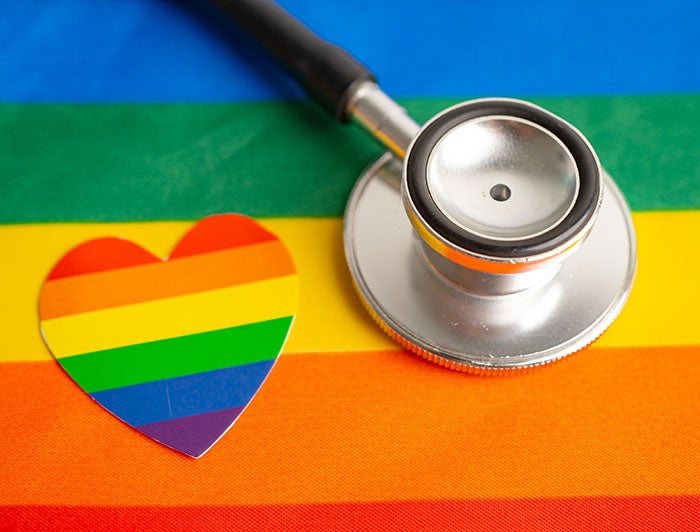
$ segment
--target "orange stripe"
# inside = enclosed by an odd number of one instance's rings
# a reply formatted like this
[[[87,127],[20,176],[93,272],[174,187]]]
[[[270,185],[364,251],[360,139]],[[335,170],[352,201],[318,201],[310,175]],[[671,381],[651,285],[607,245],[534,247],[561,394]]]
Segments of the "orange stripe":
[[[188,294],[258,281],[294,273],[295,267],[284,245],[278,241],[268,241],[262,243],[181,258],[107,271],[67,277],[46,282],[40,298],[40,318],[44,320],[74,314]]]
[[[3,504],[88,505],[198,505],[315,503],[352,501],[584,497],[591,496],[687,495],[700,493],[700,421],[696,413],[700,399],[700,347],[631,349],[591,349],[566,361],[528,375],[506,378],[481,378],[448,371],[401,352],[348,353],[282,356],[261,391],[228,434],[204,457],[196,461],[163,448],[107,414],[68,379],[56,363],[3,363],[0,375],[0,438]]]
[[[3,523],[12,530],[51,531],[56,529],[102,531],[143,529],[145,523],[156,523],[159,531],[175,530],[179,531],[246,530],[266,531],[295,530],[326,532],[334,530],[391,531],[409,532],[414,531],[486,531],[490,532],[509,531],[608,531],[633,530],[637,532],[652,531],[696,531],[700,529],[700,496],[663,497],[650,497],[472,500],[362,502],[290,505],[153,507],[19,506],[0,508]]]

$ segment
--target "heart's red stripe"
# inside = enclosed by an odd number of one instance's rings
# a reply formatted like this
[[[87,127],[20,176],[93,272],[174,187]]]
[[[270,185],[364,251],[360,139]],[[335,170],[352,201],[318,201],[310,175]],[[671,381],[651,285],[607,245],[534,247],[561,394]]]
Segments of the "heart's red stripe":
[[[279,277],[295,273],[295,267],[285,245],[276,240],[166,261],[160,261],[128,268],[119,268],[47,281],[42,290],[39,306],[40,319],[45,320],[69,315],[206,291]]]
[[[141,247],[129,241],[118,238],[110,237],[92,240],[79,245],[63,256],[48,276],[47,281],[102,271],[151,263],[161,261],[159,259]]]
[[[266,230],[251,218],[236,214],[222,214],[205,218],[196,224],[180,241],[175,247],[170,255],[171,259],[197,254],[205,253],[277,239],[274,235]]]
[[[431,530],[448,531],[578,531],[616,531],[620,530],[651,531],[696,531],[700,526],[700,497],[695,495],[682,496],[654,496],[571,498],[404,501],[265,505],[261,506],[195,506],[163,507],[12,506],[0,507],[4,523],[14,530],[54,530],[57,522],[65,529],[98,531],[143,529],[203,531],[214,530],[298,530],[326,532],[332,530],[374,530],[407,532]]]
[[[275,236],[248,217],[236,214],[222,214],[205,218],[194,225],[175,247],[170,255],[171,259],[243,246],[266,241],[277,240]],[[93,240],[80,244],[65,255],[57,264],[46,279],[53,280],[78,275],[122,268],[160,261],[160,259],[136,244],[120,238],[108,237]]]

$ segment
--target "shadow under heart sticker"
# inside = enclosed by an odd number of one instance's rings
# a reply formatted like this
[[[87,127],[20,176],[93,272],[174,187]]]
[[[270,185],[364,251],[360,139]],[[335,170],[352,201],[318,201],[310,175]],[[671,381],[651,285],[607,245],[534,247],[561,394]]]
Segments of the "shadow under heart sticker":
[[[228,430],[259,389],[274,364],[290,331],[298,300],[298,277],[288,250],[279,239],[250,218],[232,213],[207,217],[195,225],[174,248],[170,257],[162,260],[132,242],[116,238],[101,238],[82,243],[67,253],[52,270],[41,289],[39,313],[44,340],[61,366],[85,392],[111,413],[150,437],[189,456],[200,457]]]

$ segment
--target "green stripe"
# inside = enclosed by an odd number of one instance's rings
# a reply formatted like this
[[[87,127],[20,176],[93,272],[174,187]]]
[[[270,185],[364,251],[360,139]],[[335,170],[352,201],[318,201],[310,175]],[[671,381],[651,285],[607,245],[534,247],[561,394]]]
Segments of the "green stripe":
[[[62,366],[81,387],[88,393],[186,375],[272,359],[277,355],[285,339],[293,317],[286,317],[236,327],[101,351],[58,359]]]
[[[302,102],[279,103],[91,105],[0,105],[0,223],[68,221],[125,221],[199,218],[210,213],[233,211],[258,216],[338,216],[342,213],[349,190],[362,170],[381,150],[354,128],[340,128],[311,104]],[[700,208],[700,95],[539,99],[535,101],[568,119],[589,136],[606,168],[617,179],[635,210]],[[421,121],[458,100],[423,99],[402,102]]]

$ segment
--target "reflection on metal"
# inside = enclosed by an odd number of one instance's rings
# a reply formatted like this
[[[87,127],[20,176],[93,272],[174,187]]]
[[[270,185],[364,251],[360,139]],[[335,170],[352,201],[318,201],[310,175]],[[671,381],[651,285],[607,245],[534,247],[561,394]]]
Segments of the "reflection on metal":
[[[382,327],[405,347],[429,359],[455,369],[484,373],[526,368],[551,362],[584,347],[600,335],[615,319],[628,297],[635,273],[636,249],[633,225],[625,202],[617,187],[607,174],[603,174],[603,199],[596,221],[588,235],[566,259],[531,273],[501,274],[487,273],[455,264],[436,252],[419,237],[406,216],[401,190],[402,161],[387,153],[365,172],[353,190],[346,212],[345,235],[346,258],[358,291],[369,310]],[[569,200],[564,199],[551,209],[558,218]]]
[[[365,130],[387,148],[399,157],[403,157],[409,145],[418,132],[420,127],[406,112],[403,108],[381,90],[376,83],[369,81],[362,81],[353,87],[353,93],[348,102],[347,109],[347,114]]]
[[[500,241],[512,241],[540,235],[560,223],[572,209],[579,190],[579,174],[573,157],[565,145],[549,131],[527,120],[505,116],[488,116],[464,122],[448,132],[436,143],[428,161],[427,178],[429,190],[438,208],[456,225],[474,234]]]

